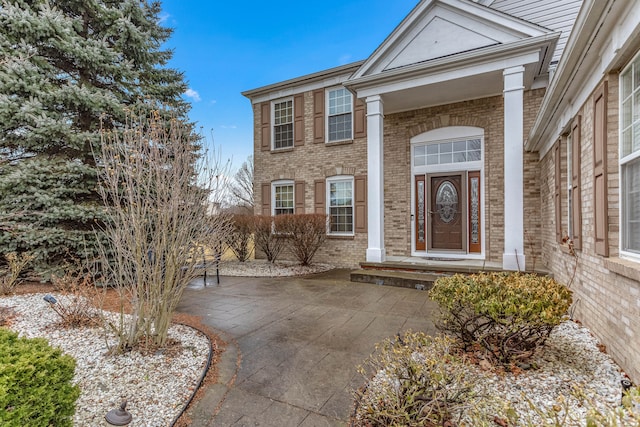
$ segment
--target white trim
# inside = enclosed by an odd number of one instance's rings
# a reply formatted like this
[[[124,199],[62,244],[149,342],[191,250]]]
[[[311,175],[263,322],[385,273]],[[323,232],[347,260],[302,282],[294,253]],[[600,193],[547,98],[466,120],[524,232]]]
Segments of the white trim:
[[[289,186],[289,185],[293,187],[293,213],[295,213],[295,181],[291,180],[277,180],[271,182],[271,215],[275,217],[275,208],[276,210],[275,201],[275,188],[279,186]]]
[[[328,177],[325,184],[326,188],[325,194],[326,200],[325,204],[326,208],[326,213],[329,217],[329,221],[327,235],[334,236],[355,236],[355,191],[354,176],[350,175],[338,175],[336,176]],[[331,215],[330,192],[330,183],[349,182],[351,185],[351,201],[352,215],[351,232],[332,232],[330,228]]]
[[[432,0],[430,1],[422,1],[413,9],[357,71],[354,75],[354,79],[377,73],[384,58],[392,54],[405,39],[410,38],[412,30],[438,6],[463,16],[473,16],[475,20],[483,23],[488,28],[500,28],[505,34],[509,33],[521,37],[525,40],[529,37],[534,38],[549,35],[549,30],[540,26],[514,17],[494,9],[461,0]]]
[[[326,88],[324,100],[325,100],[325,115],[324,119],[325,131],[325,143],[332,143],[344,141],[349,141],[354,139],[354,97],[352,93],[347,89],[343,86],[333,86],[335,87]],[[330,140],[329,119],[331,117],[330,112],[330,101],[329,96],[330,92],[335,91],[340,89],[344,90],[348,94],[350,98],[350,110],[349,114],[351,114],[351,136],[348,138],[338,139],[334,140]]]
[[[384,244],[384,131],[384,107],[382,98],[378,95],[366,98],[367,110],[367,167],[368,173],[367,197],[368,233],[368,243],[366,257],[366,262],[383,262],[387,256]]]
[[[520,66],[504,69],[504,149],[504,231],[503,270],[526,271],[524,248],[524,196],[523,192],[524,168],[523,139],[524,117],[524,88],[523,83],[525,67]]]
[[[470,126],[448,126],[427,131],[415,136],[410,139],[411,184],[410,209],[411,256],[431,258],[474,259],[482,260],[486,258],[485,248],[486,236],[485,197],[485,173],[484,169],[485,151],[484,129]],[[481,253],[469,253],[467,244],[467,254],[433,251],[429,251],[428,246],[425,251],[417,251],[415,237],[416,232],[415,225],[416,209],[415,176],[434,173],[451,172],[469,172],[470,171],[480,171],[480,207],[481,239]],[[416,146],[426,145],[444,142],[465,140],[471,138],[479,138],[481,142],[481,157],[479,161],[434,165],[414,166],[414,151]],[[467,221],[467,240],[469,235],[469,221]],[[464,197],[468,197],[468,193],[465,193]],[[467,173],[464,179],[468,179]]]
[[[625,67],[620,71],[618,79],[619,90],[618,103],[619,112],[618,123],[618,168],[619,184],[618,188],[620,204],[619,225],[619,251],[621,258],[625,258],[636,262],[640,262],[640,253],[628,251],[624,249],[624,243],[627,233],[625,225],[626,221],[626,209],[627,199],[625,191],[626,186],[624,181],[626,172],[626,165],[635,161],[640,157],[640,149],[632,152],[623,157],[623,153],[622,149],[623,145],[623,103],[625,99],[623,92],[623,82],[622,84],[623,75],[633,66],[634,62],[638,61],[637,67],[640,68],[640,49],[630,60]],[[626,96],[632,100],[632,107],[631,116],[633,120],[634,113],[633,108],[634,90],[640,90],[640,87],[632,87],[632,93]],[[631,73],[631,80],[634,81],[634,73]],[[633,127],[633,121],[630,125]]]
[[[271,100],[270,110],[271,118],[270,116],[271,147],[271,151],[286,150],[293,148],[295,145],[295,102],[293,96],[283,98]],[[290,146],[275,148],[275,129],[276,125],[275,120],[275,104],[279,104],[283,103],[291,101],[292,110],[291,113],[292,140]]]
[[[528,151],[538,151],[542,159],[561,135],[566,123],[570,123],[580,107],[585,104],[604,75],[611,71],[616,72],[626,64],[631,52],[635,54],[634,41],[640,31],[640,3],[636,1],[592,0],[584,0],[553,77],[542,101],[540,109],[530,130],[525,147]]]

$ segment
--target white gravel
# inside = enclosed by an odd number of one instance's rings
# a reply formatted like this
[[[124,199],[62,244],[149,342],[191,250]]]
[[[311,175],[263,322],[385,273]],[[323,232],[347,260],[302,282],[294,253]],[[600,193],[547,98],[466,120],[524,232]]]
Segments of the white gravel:
[[[566,427],[586,425],[586,417],[588,406],[594,406],[604,412],[620,405],[622,393],[621,381],[623,374],[617,364],[607,354],[600,351],[597,341],[588,330],[572,321],[565,321],[553,330],[545,345],[530,360],[532,368],[517,374],[508,373],[501,375],[487,373],[483,387],[485,393],[508,401],[522,417],[522,421],[529,421],[534,425],[542,425],[539,414],[531,408],[531,402],[539,409],[550,410],[554,404],[560,409],[559,415],[563,416],[568,408]],[[574,395],[575,387],[585,392],[587,399],[583,404]]]
[[[529,359],[530,368],[513,373],[505,371],[482,361],[478,365],[472,364],[463,367],[467,384],[473,384],[477,399],[462,411],[479,411],[486,424],[498,426],[494,421],[494,416],[506,421],[505,407],[510,406],[519,415],[519,422],[507,424],[511,427],[526,426],[543,426],[582,427],[586,425],[587,412],[591,407],[604,414],[619,408],[622,395],[621,381],[624,375],[614,361],[599,349],[597,341],[587,329],[568,319],[554,329],[544,345]],[[384,370],[379,370],[367,384],[365,397],[366,409],[362,409],[363,413],[390,390],[401,391],[399,378],[392,377]],[[456,413],[454,420],[461,416],[460,425],[471,426],[475,424],[469,419],[470,412]],[[637,421],[627,418],[623,424],[614,424],[623,427],[638,426]],[[418,350],[411,357],[424,360],[424,355]],[[553,421],[556,417],[564,421],[558,425]],[[576,389],[584,393],[583,397],[577,397]]]
[[[252,260],[241,262],[233,260],[220,262],[220,275],[227,276],[262,277],[271,277],[298,276],[318,273],[334,269],[332,265],[314,263],[308,266],[300,266],[297,262],[289,261],[278,261],[274,263],[267,262],[266,260]],[[215,267],[209,266],[208,271],[215,273]]]
[[[130,427],[147,426],[168,426],[179,413],[193,392],[204,370],[209,354],[209,343],[206,337],[192,328],[174,324],[169,331],[169,336],[181,342],[183,348],[176,356],[158,355],[144,356],[134,351],[118,356],[108,355],[107,341],[112,346],[116,341],[112,335],[105,340],[105,331],[102,327],[66,329],[58,326],[59,318],[43,299],[45,293],[1,298],[0,307],[11,307],[17,315],[9,327],[24,337],[42,337],[47,339],[52,346],[60,348],[76,360],[74,382],[80,386],[81,393],[76,405],[76,412],[73,420],[75,426],[109,426],[104,417],[107,412],[118,407],[125,398],[128,402],[127,409],[133,417]],[[57,299],[65,297],[54,294]]]

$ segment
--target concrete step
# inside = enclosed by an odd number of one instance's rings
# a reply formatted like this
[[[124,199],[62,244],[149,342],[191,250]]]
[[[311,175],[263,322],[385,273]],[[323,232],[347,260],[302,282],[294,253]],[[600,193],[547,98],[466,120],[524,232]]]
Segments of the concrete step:
[[[424,272],[390,271],[384,270],[361,269],[350,272],[350,279],[352,282],[369,283],[382,285],[409,288],[421,290],[429,290],[433,285],[434,281],[438,278],[448,274],[444,273]]]

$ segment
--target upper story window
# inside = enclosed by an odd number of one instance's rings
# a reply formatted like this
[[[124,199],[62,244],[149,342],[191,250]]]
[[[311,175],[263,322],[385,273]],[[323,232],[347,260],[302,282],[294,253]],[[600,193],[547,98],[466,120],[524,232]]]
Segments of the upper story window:
[[[328,115],[327,113],[328,127],[328,136],[327,141],[330,142],[352,139],[353,135],[352,114],[352,95],[346,88],[337,88],[328,90],[327,95]]]
[[[294,214],[294,183],[290,181],[283,181],[272,184],[273,192],[273,216],[288,214]]]
[[[293,99],[288,99],[284,100],[273,102],[273,113],[274,117],[273,124],[273,149],[277,149],[293,147],[294,143],[293,120]]]
[[[620,161],[621,183],[620,193],[621,205],[621,251],[633,256],[640,256],[640,55],[639,53],[621,74],[620,91],[621,112],[620,125]]]
[[[328,200],[327,207],[327,212],[330,218],[329,234],[346,235],[353,235],[354,231],[354,192],[353,177],[337,177],[327,179],[327,196]]]

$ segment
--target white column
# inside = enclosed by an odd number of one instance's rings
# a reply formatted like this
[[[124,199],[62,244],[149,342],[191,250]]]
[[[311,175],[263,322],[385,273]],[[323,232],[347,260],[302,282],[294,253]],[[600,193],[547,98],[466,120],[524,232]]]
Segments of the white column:
[[[367,198],[368,212],[368,246],[365,259],[369,262],[384,262],[386,257],[384,242],[384,176],[383,137],[384,115],[382,98],[378,95],[366,97],[367,111],[367,156],[368,174],[367,178],[368,188]]]
[[[504,79],[504,239],[503,270],[525,270],[523,207],[523,102],[523,75],[525,68],[522,66],[505,69],[503,73]]]

